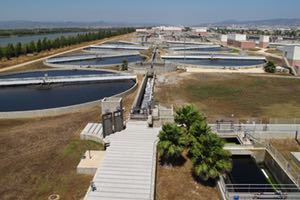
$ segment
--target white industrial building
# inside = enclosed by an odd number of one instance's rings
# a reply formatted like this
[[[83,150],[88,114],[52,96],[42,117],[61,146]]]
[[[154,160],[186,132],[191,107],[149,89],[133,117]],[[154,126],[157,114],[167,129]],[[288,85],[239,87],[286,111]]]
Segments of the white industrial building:
[[[141,33],[145,33],[149,31],[150,30],[143,28],[145,29],[136,29],[136,32]]]
[[[228,37],[229,36],[223,34],[219,36],[220,41],[222,45],[227,45]]]
[[[193,27],[191,28],[193,32],[201,33],[202,32],[207,32],[207,27]]]
[[[290,45],[289,46],[285,46],[284,49],[284,56],[287,58],[291,65],[296,66],[300,66],[300,46],[296,46]]]
[[[265,35],[261,35],[259,41],[259,47],[263,48],[267,48],[269,45],[270,37]]]
[[[246,35],[242,34],[229,34],[228,36],[228,40],[237,41],[246,41]]]
[[[170,26],[161,26],[157,27],[153,27],[152,29],[159,31],[163,31],[176,32],[181,32],[184,28],[185,27]]]
[[[203,36],[207,36],[208,32],[207,34],[207,27],[192,27],[191,29],[193,33]]]

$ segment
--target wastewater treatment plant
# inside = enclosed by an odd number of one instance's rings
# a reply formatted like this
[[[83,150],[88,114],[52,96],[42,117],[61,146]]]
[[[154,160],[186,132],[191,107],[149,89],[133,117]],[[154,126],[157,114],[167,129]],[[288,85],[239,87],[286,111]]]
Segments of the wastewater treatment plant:
[[[3,193],[5,199],[16,198],[21,193],[21,199],[81,199],[87,200],[108,199],[128,200],[207,199],[241,200],[252,199],[300,199],[300,147],[299,142],[300,120],[300,80],[298,76],[298,69],[288,57],[290,45],[287,45],[286,56],[278,58],[278,54],[266,53],[271,47],[271,40],[266,43],[265,35],[255,35],[256,41],[239,34],[220,34],[215,30],[191,27],[192,28],[160,26],[156,27],[134,29],[128,33],[106,37],[83,46],[53,55],[13,68],[1,68],[0,77],[0,131],[7,136],[0,135],[0,141],[4,140],[6,156],[1,162],[6,163],[1,169],[4,173],[0,175],[7,184],[0,192],[0,198]],[[32,185],[32,190],[25,183],[24,190],[8,192],[8,188],[14,184],[23,186],[25,182]],[[10,169],[14,169],[20,181],[13,182]],[[32,166],[27,164],[28,160],[33,160]],[[282,43],[279,48],[284,53]],[[53,162],[46,164],[51,158]]]

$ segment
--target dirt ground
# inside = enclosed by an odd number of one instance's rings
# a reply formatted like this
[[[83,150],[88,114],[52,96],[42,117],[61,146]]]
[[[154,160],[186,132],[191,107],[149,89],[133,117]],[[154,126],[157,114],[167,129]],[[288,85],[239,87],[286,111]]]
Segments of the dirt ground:
[[[192,168],[192,164],[190,160],[186,159],[185,163],[180,166],[171,167],[167,166],[163,166],[158,163],[157,165],[156,186],[156,200],[218,200],[219,198],[217,190],[215,185],[213,185],[206,183],[202,183],[194,179],[191,172]]]

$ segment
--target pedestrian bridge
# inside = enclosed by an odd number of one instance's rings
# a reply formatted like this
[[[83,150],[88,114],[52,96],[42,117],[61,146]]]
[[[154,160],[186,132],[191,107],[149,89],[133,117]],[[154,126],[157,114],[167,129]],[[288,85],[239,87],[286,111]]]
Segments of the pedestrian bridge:
[[[251,56],[231,56],[213,55],[202,55],[196,56],[186,55],[169,55],[165,56],[161,56],[162,59],[214,59],[231,60],[266,60],[266,58],[265,57]]]
[[[98,59],[111,58],[116,57],[131,56],[135,56],[140,54],[137,52],[135,53],[126,53],[120,54],[120,53],[112,55],[105,55],[91,54],[87,54],[72,56],[58,57],[50,58],[46,60],[46,63],[50,63],[51,64],[65,62],[75,61],[86,60]]]
[[[191,50],[203,49],[212,48],[220,48],[220,45],[205,45],[197,46],[193,45],[195,46],[191,46],[177,47],[172,47],[168,49],[176,51]]]
[[[3,86],[12,86],[31,85],[49,84],[58,83],[64,83],[79,82],[83,82],[104,81],[125,80],[132,79],[136,79],[136,75],[128,74],[96,74],[94,75],[86,75],[66,76],[62,76],[46,77],[48,76],[40,77],[20,78],[16,78],[0,79],[0,87]]]
[[[124,45],[92,45],[89,47],[93,48],[104,49],[119,49],[134,50],[146,50],[150,47],[140,46]]]

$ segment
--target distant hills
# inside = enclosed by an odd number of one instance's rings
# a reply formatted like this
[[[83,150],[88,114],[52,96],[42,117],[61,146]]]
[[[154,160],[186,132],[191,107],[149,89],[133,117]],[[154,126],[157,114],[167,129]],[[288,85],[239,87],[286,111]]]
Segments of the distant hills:
[[[247,26],[276,26],[291,27],[295,27],[300,26],[300,19],[296,18],[291,19],[279,18],[278,19],[274,19],[256,20],[243,21],[233,20],[228,20],[215,23],[211,23],[201,24],[203,25],[226,26],[234,25]]]
[[[64,21],[60,22],[46,22],[36,21],[16,20],[11,21],[0,21],[0,29],[22,29],[45,28],[94,28],[117,27],[144,27],[159,26],[164,24],[152,23],[138,23],[116,22],[106,22],[104,21],[86,22]],[[194,26],[230,26],[234,25],[241,26],[247,26],[251,27],[256,26],[270,26],[293,27],[300,27],[300,19],[296,18],[291,19],[280,18],[276,19],[254,20],[245,21],[229,20],[213,23],[203,23]]]
[[[11,21],[0,21],[0,29],[23,29],[44,28],[95,28],[116,27],[143,27],[154,26],[158,24],[146,23],[136,23],[116,22],[107,22],[103,21],[89,22],[76,22],[72,21],[54,22],[29,21],[21,20],[15,20]]]

